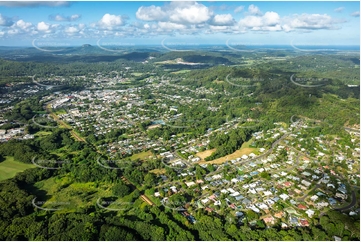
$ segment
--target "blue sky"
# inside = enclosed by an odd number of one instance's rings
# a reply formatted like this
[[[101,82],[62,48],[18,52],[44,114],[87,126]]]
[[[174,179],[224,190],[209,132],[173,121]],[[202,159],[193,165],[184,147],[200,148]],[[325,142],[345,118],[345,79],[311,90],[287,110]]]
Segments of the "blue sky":
[[[238,1],[200,1],[196,2],[186,1],[155,1],[136,2],[132,1],[112,2],[91,2],[87,1],[79,2],[8,2],[0,1],[0,46],[30,46],[34,44],[46,46],[67,45],[96,44],[104,46],[116,45],[151,44],[159,45],[163,43],[170,46],[181,45],[217,44],[242,45],[287,45],[291,42],[295,45],[360,45],[360,21],[359,14],[361,4],[357,1],[336,1],[306,2],[283,1],[279,2],[269,1],[265,2],[255,1],[248,2]]]

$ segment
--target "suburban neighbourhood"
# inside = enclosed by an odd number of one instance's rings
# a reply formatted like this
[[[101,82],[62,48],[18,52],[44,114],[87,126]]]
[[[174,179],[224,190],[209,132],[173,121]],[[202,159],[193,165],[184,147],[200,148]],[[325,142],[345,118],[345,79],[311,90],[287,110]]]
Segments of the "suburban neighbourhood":
[[[161,159],[165,169],[156,171],[159,181],[152,194],[148,194],[152,201],[169,209],[179,211],[193,224],[197,221],[193,214],[198,208],[216,216],[229,214],[240,224],[247,223],[253,226],[261,221],[267,226],[272,226],[280,222],[283,228],[298,226],[308,227],[315,217],[319,217],[329,210],[334,209],[340,210],[352,203],[352,209],[348,212],[350,216],[359,216],[359,205],[355,197],[355,191],[359,186],[359,164],[360,150],[358,146],[360,141],[359,132],[347,129],[351,138],[350,145],[345,145],[343,140],[322,135],[311,137],[307,133],[316,126],[307,119],[291,120],[291,126],[284,123],[274,123],[276,128],[253,133],[251,138],[239,152],[223,158],[207,162],[203,159],[209,152],[207,148],[211,135],[227,133],[234,128],[256,124],[258,120],[236,118],[228,120],[216,129],[210,129],[198,138],[190,138],[186,135],[172,135],[166,138],[157,136],[149,137],[143,133],[166,125],[187,130],[198,121],[183,119],[178,107],[194,103],[202,103],[207,105],[213,113],[219,109],[210,99],[180,96],[167,94],[168,88],[176,88],[195,95],[217,95],[202,87],[194,90],[171,83],[172,78],[161,76],[146,79],[147,85],[140,87],[121,90],[103,89],[113,85],[117,82],[128,81],[117,76],[111,78],[98,73],[88,90],[78,91],[68,93],[56,92],[42,97],[46,107],[52,113],[38,114],[32,119],[35,124],[48,128],[56,127],[56,118],[84,137],[90,131],[96,140],[98,136],[104,136],[113,131],[131,129],[133,133],[116,142],[98,144],[96,148],[100,151],[107,153],[111,160],[139,153],[149,154],[144,159]],[[24,128],[26,126],[0,131],[0,141],[5,142],[11,139],[33,139],[34,135],[27,134]],[[52,89],[47,85],[34,85],[29,90],[36,92],[39,88]],[[173,170],[177,176],[168,176],[166,169]],[[145,98],[151,92],[154,98],[151,102]],[[269,147],[260,147],[262,141],[267,141]],[[175,202],[171,198],[178,194],[181,199]],[[196,172],[199,166],[204,172]],[[53,82],[61,79],[54,77]]]

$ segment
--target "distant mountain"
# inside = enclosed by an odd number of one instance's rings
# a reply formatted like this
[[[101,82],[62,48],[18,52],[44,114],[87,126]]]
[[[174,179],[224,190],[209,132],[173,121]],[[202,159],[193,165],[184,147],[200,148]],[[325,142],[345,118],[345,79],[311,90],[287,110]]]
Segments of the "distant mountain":
[[[236,63],[233,57],[228,55],[212,52],[191,51],[187,52],[162,52],[156,48],[140,48],[132,47],[121,49],[117,49],[114,47],[108,46],[104,47],[100,46],[94,46],[90,44],[84,44],[79,46],[52,48],[38,48],[34,47],[14,48],[8,47],[0,48],[0,55],[4,59],[22,61],[53,62],[58,61],[62,62],[65,61],[82,61],[87,62],[106,61],[104,62],[114,61],[118,59],[123,59],[128,61],[141,62],[149,60],[149,56],[156,57],[157,61],[162,61],[173,60],[181,57],[185,62],[209,64],[212,65],[224,64],[228,65]]]

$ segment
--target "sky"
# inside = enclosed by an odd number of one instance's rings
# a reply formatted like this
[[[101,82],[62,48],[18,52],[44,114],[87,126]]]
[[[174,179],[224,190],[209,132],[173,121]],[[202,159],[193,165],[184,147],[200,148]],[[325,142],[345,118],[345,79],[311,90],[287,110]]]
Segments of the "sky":
[[[40,2],[27,1],[23,2],[15,1],[7,2],[0,0],[0,46],[70,46],[86,44],[97,45],[105,48],[115,45],[123,46],[142,45],[162,45],[170,48],[176,46],[195,46],[205,44],[227,44],[231,46],[272,45],[353,45],[360,45],[360,1],[304,1],[300,2],[290,1],[188,1],[115,1],[111,2],[89,1],[68,2],[64,1]]]

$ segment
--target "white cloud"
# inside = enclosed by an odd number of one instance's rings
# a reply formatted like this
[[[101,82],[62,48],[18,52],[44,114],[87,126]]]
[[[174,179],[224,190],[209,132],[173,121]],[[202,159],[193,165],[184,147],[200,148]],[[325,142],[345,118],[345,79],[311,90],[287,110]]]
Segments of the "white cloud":
[[[124,20],[122,16],[118,15],[112,15],[107,13],[107,14],[104,15],[98,23],[99,27],[102,28],[110,30],[114,29],[123,25],[124,25]]]
[[[263,17],[253,16],[246,16],[245,18],[240,20],[239,23],[240,26],[243,27],[251,28],[256,27],[261,27],[263,25],[262,18]]]
[[[0,26],[10,26],[13,24],[13,20],[12,22],[11,19],[7,17],[2,15],[1,13],[0,15]]]
[[[238,13],[242,11],[243,11],[244,7],[245,6],[241,6],[237,7],[234,11],[234,13]]]
[[[258,7],[252,4],[248,7],[248,10],[249,14],[254,15],[262,15],[262,13]]]
[[[197,3],[197,2],[189,4],[186,2],[172,2],[171,5],[176,6],[170,13],[169,18],[171,22],[186,24],[198,24],[206,22],[212,17],[213,13],[211,10],[202,4]]]
[[[44,32],[48,32],[50,29],[50,25],[44,22],[39,22],[37,25],[37,30]]]
[[[267,12],[262,16],[255,16],[251,15],[247,16],[239,21],[239,26],[245,28],[246,28],[257,31],[263,30],[264,31],[278,31],[282,29],[280,25],[280,16],[275,12]]]
[[[6,29],[2,29],[5,30],[3,35],[13,35],[11,36],[26,34],[31,35],[33,34],[35,29],[33,24],[28,22],[26,22],[23,20],[18,20]]]
[[[166,13],[163,11],[161,7],[157,7],[153,5],[152,6],[146,7],[142,6],[138,9],[136,13],[136,17],[141,20],[148,21],[162,20],[166,17]]]
[[[272,11],[270,12],[266,12],[262,18],[263,19],[263,23],[268,26],[274,26],[280,23],[280,15],[279,17],[278,13]]]
[[[290,17],[285,17],[283,20],[285,27],[285,29],[289,30],[296,29],[316,30],[319,29],[335,29],[340,28],[336,25],[345,21],[333,19],[332,17],[326,14],[307,14],[305,13],[300,15],[296,14]]]
[[[202,4],[195,2],[186,2],[175,1],[177,2],[172,2],[161,7],[152,5],[148,7],[142,6],[137,10],[136,15],[137,18],[144,21],[158,21],[174,23],[181,24],[185,25],[198,24],[204,23],[210,20],[213,15],[213,11],[209,8]]]
[[[360,12],[358,11],[354,11],[356,12],[351,13],[351,16],[355,17],[359,17],[360,16]]]
[[[65,16],[58,14],[54,15],[50,15],[49,17],[49,20],[56,21],[67,21],[69,22],[78,20],[78,19],[82,16],[78,14],[74,14],[70,16]]]
[[[224,30],[228,29],[228,26],[210,26],[210,29],[213,30]]]
[[[64,31],[65,33],[72,34],[78,33],[80,31],[77,27],[71,26],[70,27],[66,27]]]
[[[182,24],[173,23],[169,22],[159,22],[158,25],[161,29],[166,30],[179,30],[186,29],[186,26]]]
[[[342,12],[344,9],[344,7],[340,7],[333,10],[336,12]]]
[[[330,29],[338,29],[340,23],[344,22],[346,21],[334,19],[330,16],[326,14],[303,14],[299,15],[297,14],[281,18],[278,13],[270,11],[272,12],[266,12],[264,15],[260,16],[249,15],[242,19],[238,23],[239,27],[255,31],[282,31],[288,32],[296,30],[307,30]]]
[[[226,26],[233,25],[235,22],[231,14],[222,14],[220,15],[215,15],[212,21],[212,25],[221,26]]]
[[[15,27],[17,27],[23,30],[27,30],[31,27],[33,26],[30,22],[26,22],[22,20],[18,20],[15,24],[14,28]]]

